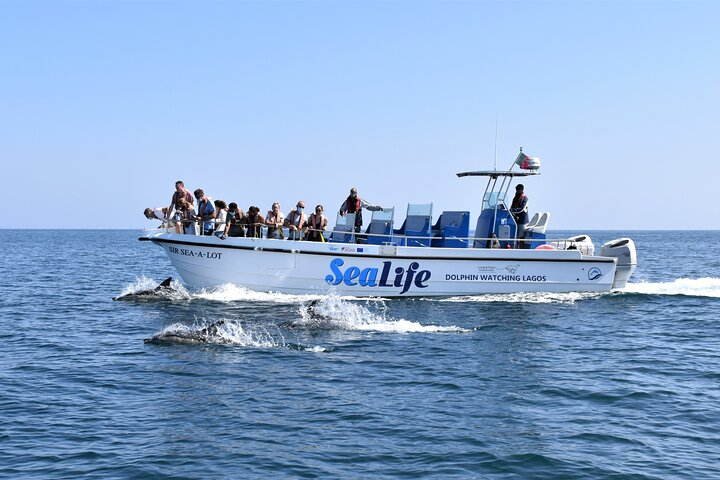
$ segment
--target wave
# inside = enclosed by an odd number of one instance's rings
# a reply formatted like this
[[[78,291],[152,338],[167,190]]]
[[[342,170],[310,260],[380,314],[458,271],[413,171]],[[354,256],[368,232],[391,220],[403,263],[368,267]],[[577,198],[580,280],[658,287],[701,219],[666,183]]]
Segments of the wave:
[[[292,304],[321,299],[325,297],[324,295],[315,295],[307,294],[299,295],[287,294],[276,292],[260,292],[230,284],[225,284],[218,287],[207,289],[203,289],[198,292],[191,294],[192,298],[223,302],[249,301],[252,302],[263,302],[283,304]],[[347,298],[355,298],[353,297],[344,297]]]
[[[501,294],[490,294],[470,296],[459,296],[436,300],[442,302],[473,302],[490,303],[495,302],[518,303],[573,303],[584,300],[592,300],[612,295],[634,294],[657,295],[676,295],[720,298],[720,278],[712,278],[708,277],[695,279],[687,278],[682,278],[669,282],[652,282],[628,283],[625,288],[609,292],[579,292],[557,293],[523,293]]]
[[[233,345],[260,348],[274,348],[286,346],[283,338],[278,339],[265,328],[259,326],[250,328],[243,326],[240,322],[229,320],[223,320],[219,322],[196,322],[192,324],[174,323],[165,327],[150,338],[159,344],[206,344]]]
[[[669,282],[649,283],[651,282],[633,283],[628,283],[625,288],[620,291],[624,293],[646,294],[653,295],[675,295],[720,298],[720,278],[713,278],[707,277],[694,279],[688,278],[682,278]]]
[[[532,303],[537,304],[552,303],[571,304],[581,300],[596,299],[609,294],[606,292],[569,292],[567,293],[522,293],[500,294],[489,294],[452,297],[436,300],[442,302],[450,302],[463,303],[467,302],[492,303],[498,302],[507,303]],[[434,300],[429,298],[425,300]]]
[[[171,288],[159,290],[153,295],[137,297],[137,300],[142,300],[146,301],[154,299],[179,300],[188,300],[192,297],[190,293],[178,280],[174,279],[170,284]],[[116,298],[127,296],[131,296],[140,292],[154,290],[159,286],[160,282],[145,276],[140,276],[132,283],[125,287],[122,291]]]
[[[190,292],[177,280],[172,280],[172,290],[163,291],[152,297],[139,297],[138,300],[164,299],[173,301],[198,299],[222,302],[234,302],[238,301],[275,303],[288,305],[318,302],[322,314],[329,319],[335,319],[338,328],[361,330],[362,329],[394,332],[465,331],[458,327],[427,326],[401,319],[397,320],[386,318],[385,314],[375,314],[352,301],[378,302],[384,305],[385,300],[375,299],[370,300],[349,296],[340,296],[332,292],[328,295],[318,294],[287,294],[276,292],[259,292],[231,284],[227,284],[214,288]],[[670,282],[650,282],[628,283],[624,289],[608,292],[527,293],[469,295],[443,298],[425,298],[421,300],[428,301],[467,303],[495,303],[570,304],[580,301],[597,299],[608,295],[627,294],[695,296],[713,298],[720,298],[720,278],[707,277],[694,279],[688,278],[680,278]],[[142,275],[122,290],[119,297],[157,288],[159,282]]]
[[[468,332],[469,330],[455,326],[423,325],[417,322],[389,317],[386,312],[384,299],[361,299],[357,297],[338,295],[332,292],[324,295],[316,294],[305,294],[299,295],[274,292],[259,292],[231,284],[226,284],[215,288],[202,290],[189,296],[193,298],[223,302],[235,302],[239,301],[275,303],[289,305],[300,304],[299,311],[302,318],[287,324],[292,327],[374,331],[396,333],[415,333]],[[367,305],[374,304],[379,313],[375,313],[358,302],[363,302]],[[308,311],[308,305],[313,305],[314,314]]]
[[[190,325],[182,323],[175,323],[165,327],[145,342],[160,345],[223,345],[256,348],[261,349],[273,349],[284,348],[299,351],[307,351],[313,353],[330,352],[334,349],[318,345],[314,346],[305,346],[297,344],[288,343],[278,329],[269,329],[260,325],[248,325],[238,321],[224,319],[218,322],[195,322]]]
[[[289,323],[292,328],[312,328],[383,332],[388,333],[466,333],[470,330],[455,326],[425,325],[404,319],[396,319],[388,316],[384,300],[377,299],[365,300],[366,304],[375,304],[377,313],[372,312],[367,306],[354,302],[349,301],[338,296],[330,295],[304,304],[298,309],[302,319]]]
[[[384,306],[384,302],[393,300],[376,298],[371,299],[349,296],[342,296],[332,292],[328,294],[306,294],[298,295],[275,292],[259,292],[231,284],[227,284],[211,289],[204,289],[196,293],[190,294],[192,298],[224,302],[246,301],[253,302],[266,302],[291,305],[301,303],[320,302],[319,308],[324,316],[338,320],[337,324],[339,328],[357,329],[370,328],[366,325],[377,325],[377,329],[388,328],[392,331],[406,332],[421,331],[464,331],[464,329],[456,327],[423,326],[409,321],[410,325],[404,325],[405,320],[388,319],[385,315],[372,314],[368,309],[358,311],[356,302],[376,303]],[[448,302],[509,302],[532,303],[574,303],[575,301],[598,298],[609,293],[570,292],[572,293],[532,293],[490,294],[441,298],[426,297],[420,300]]]

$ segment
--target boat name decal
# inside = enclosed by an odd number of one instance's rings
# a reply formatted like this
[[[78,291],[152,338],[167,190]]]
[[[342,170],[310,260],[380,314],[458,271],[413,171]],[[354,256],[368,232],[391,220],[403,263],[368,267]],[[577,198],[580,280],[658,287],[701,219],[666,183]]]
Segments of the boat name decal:
[[[222,258],[223,252],[212,252],[194,251],[194,250],[169,246],[168,249],[170,253],[186,256],[201,258],[212,259],[216,259],[218,260]]]
[[[473,281],[496,282],[547,282],[547,276],[543,275],[522,275],[500,274],[445,274],[445,281]]]
[[[394,268],[394,278],[390,278],[392,266],[392,262],[384,261],[382,269],[371,267],[361,269],[356,266],[350,266],[343,271],[341,267],[346,263],[340,258],[335,258],[329,263],[332,274],[325,277],[325,281],[331,285],[338,285],[343,282],[347,286],[378,287],[392,287],[401,288],[400,294],[406,293],[413,284],[419,288],[428,288],[426,283],[431,276],[430,270],[420,270],[419,262],[411,262],[407,268],[401,267]]]

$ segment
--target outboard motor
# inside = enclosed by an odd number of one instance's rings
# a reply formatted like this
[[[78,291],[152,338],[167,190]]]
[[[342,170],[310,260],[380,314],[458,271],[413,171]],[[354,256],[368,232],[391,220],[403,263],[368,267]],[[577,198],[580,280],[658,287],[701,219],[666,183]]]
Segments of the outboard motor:
[[[616,269],[612,288],[624,288],[628,280],[634,271],[637,265],[637,258],[636,249],[633,241],[628,238],[622,238],[607,242],[601,247],[600,256],[609,257],[613,257],[617,259]]]
[[[594,255],[595,246],[594,245],[591,238],[587,235],[583,235],[574,236],[569,238],[565,241],[566,245],[565,249],[570,250],[574,249],[580,251],[584,255],[590,256]]]

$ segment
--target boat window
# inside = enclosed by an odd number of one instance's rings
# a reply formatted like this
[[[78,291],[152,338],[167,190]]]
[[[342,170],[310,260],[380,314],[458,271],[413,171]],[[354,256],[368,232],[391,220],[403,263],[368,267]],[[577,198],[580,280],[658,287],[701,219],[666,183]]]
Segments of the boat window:
[[[505,196],[500,194],[500,192],[489,192],[484,195],[483,201],[483,209],[495,209],[496,205],[503,206],[505,205]]]

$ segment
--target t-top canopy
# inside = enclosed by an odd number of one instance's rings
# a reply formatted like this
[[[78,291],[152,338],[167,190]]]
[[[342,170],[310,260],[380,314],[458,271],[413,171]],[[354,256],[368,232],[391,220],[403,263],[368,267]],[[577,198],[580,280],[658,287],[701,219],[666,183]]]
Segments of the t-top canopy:
[[[492,171],[480,171],[462,172],[455,174],[459,177],[473,176],[477,176],[490,177],[496,179],[500,177],[522,177],[538,175],[541,173],[537,171],[498,171],[494,170]]]

